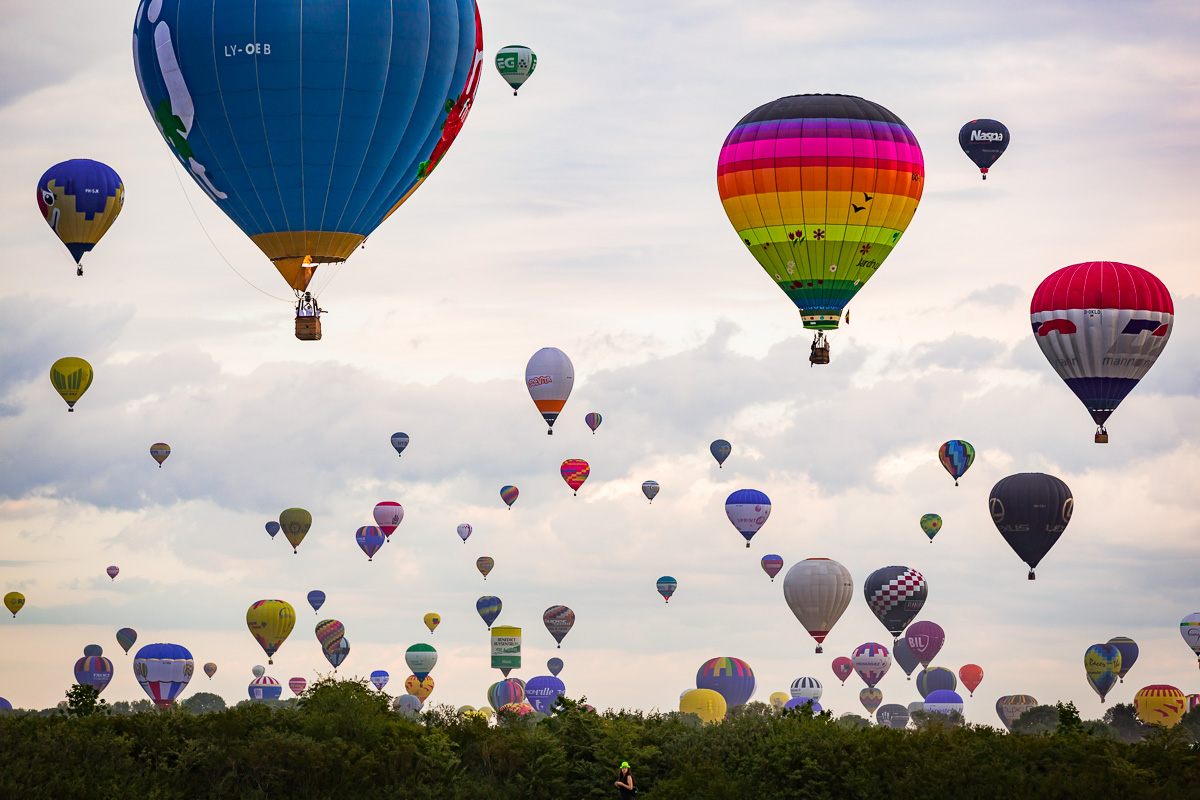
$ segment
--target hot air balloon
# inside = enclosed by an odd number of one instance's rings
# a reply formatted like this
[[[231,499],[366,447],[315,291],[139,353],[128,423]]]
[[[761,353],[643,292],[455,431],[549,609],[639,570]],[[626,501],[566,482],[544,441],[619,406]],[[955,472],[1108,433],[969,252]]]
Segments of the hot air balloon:
[[[98,693],[103,691],[112,679],[114,673],[112,662],[103,656],[102,648],[98,645],[91,645],[85,649],[84,656],[76,661],[74,667],[75,684],[92,686]]]
[[[370,681],[381,693],[389,680],[389,673],[384,670],[375,670],[370,675]]]
[[[163,463],[171,453],[171,447],[167,444],[162,442],[158,442],[151,445],[150,450],[150,454],[154,460],[158,463],[160,470]]]
[[[140,685],[154,703],[161,708],[167,708],[186,687],[193,675],[194,663],[191,653],[181,645],[165,643],[154,643],[140,648],[134,659],[133,666],[135,675]]]
[[[106,568],[106,573],[110,578],[111,580],[115,581],[115,577],[119,574],[120,569],[116,566],[110,566]]]
[[[1035,580],[1035,568],[1061,535],[1070,521],[1073,510],[1073,498],[1068,486],[1056,477],[1041,473],[1020,473],[1001,479],[991,490],[989,505],[993,522],[1010,546],[1030,568],[1028,579]]]
[[[494,560],[490,557],[484,556],[477,559],[476,564],[477,569],[486,581],[487,576],[494,567]]]
[[[276,700],[280,699],[282,692],[282,686],[278,680],[269,676],[264,675],[255,678],[248,686],[248,695],[251,700]]]
[[[307,594],[307,599],[315,614],[325,602],[326,598],[326,594],[320,590],[312,590]]]
[[[265,674],[266,670],[265,666],[259,665],[255,665],[252,669],[252,673],[255,678],[261,677]]]
[[[967,664],[960,668],[958,674],[960,680],[967,689],[973,698],[973,692],[980,684],[984,676],[984,672],[982,668],[977,665],[971,664]]]
[[[919,711],[924,712],[924,702],[920,701],[916,701],[907,704],[907,709],[911,715]]]
[[[1119,678],[1121,682],[1137,660],[1139,653],[1139,648],[1135,641],[1128,637],[1114,637],[1108,641],[1108,644],[1112,644],[1117,647],[1121,655],[1121,667],[1119,673]]]
[[[1138,717],[1144,724],[1168,727],[1172,727],[1179,722],[1186,708],[1186,697],[1178,688],[1168,685],[1152,685],[1144,687],[1136,693],[1134,700],[1135,709]]]
[[[641,488],[643,493],[651,503],[660,491],[660,486],[656,481],[648,480],[649,481],[644,481]]]
[[[563,462],[560,468],[560,474],[576,496],[578,490],[586,480],[590,473],[590,467],[587,461],[580,459],[568,459]]]
[[[959,133],[959,144],[964,152],[980,170],[982,179],[986,180],[989,169],[996,160],[1002,155],[1009,143],[1009,131],[1001,122],[989,119],[977,119],[964,124]]]
[[[469,524],[463,524],[457,525],[457,532],[464,544],[473,532],[473,527]]]
[[[728,657],[721,657],[711,659],[702,664],[697,673],[696,684],[698,689],[711,689],[718,692],[724,699],[728,709],[748,702],[753,695],[756,687],[756,683],[753,671],[747,663],[741,659]]]
[[[414,695],[408,694],[404,694],[395,698],[392,709],[404,716],[415,718],[420,712],[423,706],[422,701]]]
[[[860,702],[866,710],[869,716],[873,715],[882,702],[883,698],[882,692],[876,688],[866,688],[861,690],[859,696]]]
[[[124,194],[123,182],[112,168],[100,162],[87,159],[73,159],[51,166],[38,181],[38,205],[42,216],[69,251],[77,265],[77,275],[83,275],[81,263],[84,254],[91,251],[115,221],[123,208]]]
[[[493,623],[502,611],[502,603],[499,597],[493,596],[482,596],[477,601],[476,607],[478,612],[490,631]]]
[[[782,710],[787,702],[792,699],[787,692],[773,692],[769,697],[769,702],[771,706],[777,710]]]
[[[721,694],[713,690],[700,688],[685,692],[681,697],[679,703],[679,712],[685,714],[689,713],[694,714],[705,724],[711,724],[724,719],[727,709],[727,704]]]
[[[602,421],[602,416],[598,413],[592,412],[585,415],[585,422],[594,434],[596,430],[600,425]]]
[[[345,636],[345,629],[343,624],[339,621],[335,619],[326,619],[318,622],[315,626],[315,635],[323,650],[327,651],[333,648]]]
[[[289,508],[280,513],[279,520],[280,526],[289,542],[293,547],[296,554],[298,546],[310,530],[312,523],[312,518],[309,512],[301,508]]]
[[[823,687],[819,680],[811,677],[802,677],[793,681],[789,688],[791,698],[806,697],[818,702],[823,695]]]
[[[356,543],[368,557],[369,562],[373,561],[373,556],[383,545],[387,540],[381,529],[375,526],[363,526],[358,529],[355,534]]]
[[[869,688],[873,688],[884,676],[890,667],[892,660],[887,648],[877,643],[866,643],[855,649],[850,658],[854,670],[862,678]]]
[[[931,667],[922,670],[917,676],[915,683],[920,694],[925,698],[932,692],[939,690],[953,690],[957,688],[958,683],[954,673],[950,670],[942,667]]]
[[[425,624],[431,633],[437,628],[441,621],[440,617],[438,614],[430,612],[424,615],[423,620]]]
[[[561,671],[563,669],[564,663],[561,658],[553,657],[547,661],[547,668],[552,676],[557,676]]]
[[[74,357],[64,357],[55,361],[51,368],[50,377],[53,386],[67,404],[69,412],[73,412],[75,404],[89,388],[93,380],[93,371],[91,366],[85,359]]]
[[[817,701],[811,698],[802,696],[793,698],[787,701],[784,705],[784,710],[790,710],[802,708],[808,706],[814,715],[821,713],[823,709]]]
[[[925,514],[920,519],[920,527],[929,539],[930,544],[942,526],[942,518],[936,514]]]
[[[560,649],[564,637],[569,633],[575,622],[575,614],[569,607],[559,605],[547,608],[543,615],[543,621],[546,628],[556,641]]]
[[[829,350],[825,332],[838,328],[843,308],[878,270],[906,229],[921,198],[924,182],[923,156],[916,139],[901,120],[885,108],[862,98],[827,94],[807,94],[781,98],[747,113],[727,137],[718,160],[717,182],[724,209],[740,238],[760,265],[800,310],[803,326],[816,331],[810,363],[828,363]]]
[[[676,590],[678,584],[677,580],[670,576],[662,576],[656,582],[656,589],[664,598],[665,602],[669,602],[670,598]]]
[[[513,90],[513,95],[517,96],[518,90],[533,73],[537,63],[537,56],[530,48],[519,45],[511,45],[500,49],[496,56],[496,67],[502,77]]]
[[[300,300],[297,310],[318,314],[309,283],[320,264],[342,262],[428,178],[456,137],[470,111],[482,68],[482,35],[475,0],[361,3],[305,0],[253,8],[207,0],[182,3],[142,2],[134,23],[134,67],[147,108],[174,155],[209,198],[262,250]],[[297,315],[297,338],[320,339],[320,326],[303,325]],[[230,57],[216,59],[216,47],[229,46]]]
[[[294,677],[288,680],[289,689],[292,691],[294,695],[298,696],[304,692],[307,686],[307,682],[305,678],[301,677]]]
[[[424,643],[418,643],[409,647],[405,654],[405,661],[410,670],[420,680],[424,680],[436,665],[437,659],[437,652],[432,646]]]
[[[385,537],[389,537],[397,528],[404,518],[404,510],[400,503],[389,501],[377,503],[373,510],[373,517],[376,524]]]
[[[1084,663],[1087,680],[1094,690],[1100,697],[1101,703],[1105,702],[1106,695],[1118,681],[1121,664],[1121,653],[1115,644],[1094,644],[1087,649],[1084,656]]]
[[[1012,695],[999,698],[996,704],[996,712],[1007,729],[1011,730],[1011,725],[1024,713],[1039,704],[1036,699],[1028,695]]]
[[[853,594],[853,581],[848,570],[838,562],[825,558],[809,558],[790,567],[783,582],[783,593],[785,601],[796,617],[817,643],[816,652],[823,653],[823,641],[848,606]]]
[[[904,633],[904,638],[908,648],[917,659],[922,666],[928,668],[931,662],[941,650],[945,641],[945,633],[939,624],[927,621],[920,621],[908,626]]]
[[[782,570],[783,564],[783,560],[781,556],[774,554],[769,554],[762,557],[760,564],[764,572],[770,577],[772,582],[777,574]]]
[[[1200,613],[1193,613],[1184,617],[1180,623],[1180,633],[1186,643],[1196,655],[1199,663],[1200,661]],[[8,606],[8,597],[6,594],[5,603]],[[10,610],[14,611],[15,617],[15,610],[9,605]]]
[[[939,459],[944,468],[955,480],[955,486],[958,486],[958,480],[971,466],[975,457],[975,448],[968,442],[961,440],[949,440],[941,445],[939,449]]]
[[[435,687],[435,683],[432,677],[427,675],[424,679],[419,678],[415,675],[410,675],[405,681],[405,685],[406,693],[415,697],[423,703],[430,695]]]
[[[542,415],[548,426],[548,436],[553,433],[552,427],[568,398],[573,387],[574,374],[572,362],[562,351],[548,346],[536,352],[529,361],[526,368],[525,378],[528,390],[538,410]]]
[[[203,669],[210,681],[213,676],[217,672],[218,668],[217,663],[209,662],[204,665]]]
[[[926,601],[928,592],[927,584],[921,573],[914,569],[902,566],[888,566],[875,571],[864,581],[864,596],[870,609],[896,640],[921,609]]]
[[[940,689],[930,692],[926,697],[922,709],[927,713],[935,713],[948,715],[955,713],[961,714],[963,710],[963,699],[953,690]]]
[[[885,725],[890,728],[899,730],[907,728],[910,718],[910,713],[904,706],[897,704],[885,704],[877,709],[875,716],[877,723]]]
[[[393,433],[390,439],[390,443],[396,451],[399,457],[402,457],[402,453],[409,443],[410,439],[406,433],[401,432]]]
[[[334,669],[335,673],[338,666],[342,665],[350,650],[350,645],[346,637],[341,637],[331,648],[323,650],[323,654]]]
[[[522,702],[524,698],[524,684],[516,679],[506,679],[493,684],[488,688],[487,699],[492,708],[497,711],[502,707],[509,704]]]
[[[501,498],[506,504],[510,511],[512,506],[519,496],[519,491],[517,487],[510,485],[506,485],[501,488],[500,493]]]
[[[116,639],[127,655],[131,648],[135,643],[137,638],[137,634],[135,630],[131,628],[120,628],[116,634]]]
[[[902,636],[894,645],[892,652],[893,657],[895,661],[903,670],[910,681],[912,673],[920,663],[919,659],[909,646],[906,636]]]
[[[854,671],[852,659],[842,656],[834,659],[832,663],[832,668],[835,675],[844,687],[844,682]]]
[[[4,595],[3,601],[5,606],[12,614],[14,618],[24,605],[26,601],[25,596],[19,592],[9,592]]]
[[[1084,262],[1063,268],[1049,275],[1034,292],[1030,308],[1034,337],[1051,366],[1088,409],[1097,426],[1095,442],[1107,443],[1106,420],[1155,363],[1170,337],[1173,326],[1173,304],[1169,291],[1157,277],[1142,268],[1117,262]]]
[[[292,630],[296,620],[294,608],[286,601],[269,599],[257,601],[249,607],[246,616],[246,623],[252,635],[268,656],[268,665],[273,663],[273,655],[283,643]]]
[[[710,452],[719,465],[719,468],[723,468],[723,463],[731,453],[731,445],[727,440],[721,439],[716,439],[710,445]]]
[[[548,676],[536,676],[529,681],[525,688],[526,701],[539,713],[548,714],[552,713],[558,704],[558,699],[565,694],[565,684],[556,677]]]
[[[265,528],[266,531],[273,540],[274,538],[281,528],[277,521],[272,520],[266,523]]]
[[[746,541],[746,547],[750,548],[750,540],[765,523],[771,514],[771,501],[763,492],[752,489],[741,489],[730,494],[725,503],[725,511],[730,521]]]

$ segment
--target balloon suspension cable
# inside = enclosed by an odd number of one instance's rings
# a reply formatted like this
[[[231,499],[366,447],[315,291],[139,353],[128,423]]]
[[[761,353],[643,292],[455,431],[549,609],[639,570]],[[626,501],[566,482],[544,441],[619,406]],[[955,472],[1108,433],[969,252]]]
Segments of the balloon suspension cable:
[[[178,173],[179,164],[171,157],[174,168],[173,172],[184,196],[193,214],[209,242],[220,257],[238,277],[257,291],[281,302],[292,304],[289,300],[277,296],[257,286],[238,271],[225,255],[221,251],[211,236],[197,212]],[[79,274],[83,274],[81,268]]]

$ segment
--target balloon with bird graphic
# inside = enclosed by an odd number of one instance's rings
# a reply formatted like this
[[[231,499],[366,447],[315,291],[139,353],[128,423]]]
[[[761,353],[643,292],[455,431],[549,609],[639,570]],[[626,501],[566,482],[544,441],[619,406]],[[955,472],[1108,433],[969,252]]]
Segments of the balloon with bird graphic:
[[[1034,337],[1051,366],[1089,411],[1097,427],[1093,441],[1107,444],[1106,420],[1160,358],[1173,329],[1173,302],[1167,287],[1149,271],[1129,264],[1107,261],[1077,263],[1051,273],[1036,289],[1029,308]]]
[[[947,441],[940,446],[938,456],[943,467],[955,481],[955,486],[958,486],[958,481],[972,465],[975,457],[975,448],[968,442],[956,439]]]
[[[162,442],[158,442],[151,445],[150,450],[150,454],[154,460],[158,463],[160,470],[163,463],[169,456],[171,452],[171,447],[166,443]]]
[[[959,145],[967,156],[980,170],[982,179],[986,180],[990,168],[1003,153],[1009,144],[1010,134],[1006,126],[997,120],[987,119],[975,119],[963,125],[959,133]]]
[[[252,635],[268,656],[268,665],[273,663],[272,657],[286,639],[294,627],[296,619],[294,608],[285,601],[273,599],[255,601],[246,612],[246,624]]]
[[[533,73],[537,64],[537,56],[530,48],[520,45],[510,45],[502,48],[498,51],[495,60],[496,67],[501,76],[513,90],[513,95],[517,96],[519,89],[523,84]]]
[[[123,208],[124,188],[122,180],[112,168],[100,162],[88,159],[73,159],[56,164],[48,169],[38,181],[37,200],[40,212],[47,223],[69,251],[77,266],[77,275],[83,276],[82,260],[85,254],[91,251],[113,224]]]
[[[567,459],[562,464],[560,468],[560,473],[563,479],[576,495],[579,489],[587,479],[590,473],[590,466],[587,461],[580,459]]]
[[[76,357],[64,357],[55,361],[50,370],[50,378],[53,386],[67,404],[69,412],[73,412],[75,403],[84,395],[92,383],[93,379],[93,371],[91,366],[86,360]]]
[[[371,3],[306,0],[250,5],[204,0],[168,4],[154,0],[138,4],[133,31],[134,68],[145,105],[169,148],[190,178],[257,246],[297,295],[320,288],[313,277],[321,265],[343,263],[386,218],[393,214],[434,171],[460,131],[470,111],[482,71],[482,33],[475,0],[381,0]],[[229,57],[216,58],[222,46]]]
[[[536,352],[530,359],[526,368],[525,379],[530,395],[548,427],[547,434],[552,436],[554,423],[570,395],[573,385],[574,375],[572,362],[561,350],[548,346]]]
[[[923,193],[925,169],[920,144],[902,120],[883,106],[858,97],[832,94],[801,94],[781,98],[754,109],[737,123],[726,139],[717,162],[717,184],[724,209],[740,239],[765,272],[799,309],[804,329],[816,331],[811,363],[828,363],[826,332],[838,329],[844,308],[876,273],[906,231]],[[816,349],[825,348],[825,360],[818,360]]]

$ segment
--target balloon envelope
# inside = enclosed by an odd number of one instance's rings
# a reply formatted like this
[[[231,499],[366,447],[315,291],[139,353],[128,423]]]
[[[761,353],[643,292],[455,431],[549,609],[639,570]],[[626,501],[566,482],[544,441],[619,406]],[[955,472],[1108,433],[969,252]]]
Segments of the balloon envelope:
[[[474,528],[469,524],[464,524],[457,525],[457,533],[464,543],[465,543],[472,533]]]
[[[1185,696],[1178,688],[1168,685],[1153,685],[1144,687],[1135,694],[1134,705],[1138,717],[1144,724],[1171,727],[1178,723],[1186,709],[1187,701]]]
[[[422,701],[417,697],[411,694],[404,694],[395,698],[393,702],[393,709],[399,713],[406,716],[415,716],[420,713],[423,706]]]
[[[314,612],[317,612],[324,603],[326,599],[326,594],[320,590],[312,590],[307,594],[307,599]]]
[[[926,603],[928,591],[927,584],[921,573],[914,569],[902,566],[888,566],[875,571],[864,581],[864,595],[869,608],[892,635],[897,639]]]
[[[423,620],[428,629],[432,633],[440,623],[440,615],[433,613],[428,613],[424,615]]]
[[[696,714],[704,724],[714,723],[724,719],[727,709],[726,701],[722,695],[715,690],[700,688],[685,692],[681,697],[679,703],[679,712],[684,713]]]
[[[782,569],[784,563],[782,557],[776,554],[769,554],[762,557],[760,564],[764,572],[771,578],[772,582],[774,578]]]
[[[204,671],[210,680],[213,676],[218,670],[218,665],[212,662],[209,662],[204,665]]]
[[[1073,512],[1073,497],[1068,486],[1055,476],[1040,473],[1019,473],[1002,479],[992,487],[989,499],[989,507],[993,523],[1009,545],[1030,568],[1029,578],[1034,580],[1034,570],[1049,550],[1057,541],[1069,523]]]
[[[137,638],[137,634],[135,630],[131,628],[122,628],[117,631],[116,638],[119,644],[127,654],[135,643]]]
[[[327,651],[335,646],[345,636],[345,630],[343,624],[339,621],[335,619],[326,619],[318,622],[315,626],[315,634],[323,650]]]
[[[502,602],[499,597],[493,596],[482,596],[477,601],[476,608],[480,616],[490,630],[492,624],[499,615],[502,609]]]
[[[396,432],[390,438],[391,444],[396,451],[399,457],[408,445],[410,440],[409,436],[405,433],[401,432]]]
[[[676,590],[678,585],[677,580],[670,576],[662,576],[656,582],[656,588],[660,595],[664,597],[665,602],[669,602],[670,598]]]
[[[866,643],[855,649],[850,658],[853,667],[869,688],[873,688],[884,676],[890,667],[892,660],[887,648],[877,643]]]
[[[248,608],[246,615],[246,624],[252,635],[268,656],[268,663],[273,663],[272,657],[293,629],[296,620],[294,608],[286,601],[269,599],[257,601]]]
[[[387,540],[381,529],[375,526],[363,526],[358,529],[355,534],[355,539],[357,544],[368,557],[369,561],[373,561],[373,556],[383,545]]]
[[[731,444],[727,440],[721,439],[716,439],[710,445],[710,452],[721,468],[723,464],[731,453]]]
[[[403,520],[404,510],[400,503],[392,501],[384,501],[377,504],[373,510],[373,517],[376,524],[384,535],[389,538]]]
[[[1094,644],[1085,651],[1084,658],[1085,672],[1088,682],[1104,703],[1107,694],[1118,681],[1121,664],[1121,657],[1119,649],[1113,644]]]
[[[1037,700],[1030,695],[1012,695],[1002,697],[997,700],[996,707],[997,713],[1005,727],[1010,730],[1013,723],[1026,711],[1038,705]]]
[[[925,514],[920,519],[920,526],[931,542],[942,527],[942,518],[936,514]]]
[[[552,427],[572,391],[574,375],[572,362],[561,350],[551,347],[539,349],[532,357],[527,364],[525,375],[526,384],[531,397],[546,423],[548,427],[548,433],[552,434]]]
[[[272,539],[276,536],[280,530],[280,524],[276,521],[273,520],[266,523],[265,527],[266,531]]]
[[[322,650],[327,660],[335,669],[343,663],[350,650],[350,645],[346,637],[342,637],[329,648]]]
[[[589,428],[592,430],[593,434],[600,425],[602,421],[602,416],[598,413],[592,412],[585,415],[585,421]]]
[[[491,572],[494,567],[495,561],[490,557],[485,556],[477,559],[476,564],[477,569],[486,580],[487,575]]]
[[[151,444],[150,450],[150,454],[154,460],[158,463],[160,467],[170,454],[171,450],[169,445],[162,442]]]
[[[524,683],[515,679],[507,679],[498,682],[489,687],[487,695],[489,703],[495,711],[506,705],[523,702],[525,695]]]
[[[370,680],[377,690],[382,691],[388,682],[390,677],[388,672],[384,670],[375,670],[370,675]]]
[[[823,694],[823,687],[819,680],[811,677],[801,677],[793,681],[790,686],[790,696],[794,698],[797,697],[806,697],[819,701]]]
[[[123,208],[124,192],[123,182],[112,168],[100,162],[87,159],[73,159],[51,166],[38,181],[37,200],[40,212],[50,227],[66,247],[78,266],[86,253],[91,251],[115,221]]]
[[[519,495],[519,491],[517,487],[510,485],[506,485],[501,488],[500,495],[502,499],[510,509],[513,504],[517,499]]]
[[[102,651],[94,654],[86,654],[75,662],[74,669],[75,684],[92,686],[98,693],[103,691],[112,679],[114,673],[112,662],[103,656]]]
[[[943,647],[945,640],[945,633],[941,626],[936,623],[928,621],[919,621],[908,626],[903,636],[908,648],[922,666],[927,667]]]
[[[252,673],[256,678],[264,675],[266,671],[265,666],[257,665],[252,668]]]
[[[652,502],[659,492],[660,490],[660,485],[655,481],[650,480],[642,482],[642,493]]]
[[[711,689],[721,694],[728,709],[748,702],[755,691],[756,683],[753,671],[747,663],[740,659],[728,657],[718,657],[705,662],[697,672],[696,683],[698,689]]]
[[[565,694],[565,684],[555,676],[536,676],[525,685],[525,698],[535,711],[546,714],[552,713],[557,705],[559,698]]]
[[[20,609],[24,606],[26,599],[22,593],[18,592],[9,592],[4,595],[3,601],[5,606],[12,614],[14,618]]]
[[[854,668],[852,660],[844,656],[833,659],[832,664],[833,671],[838,680],[844,685],[844,681],[854,672]]]
[[[962,150],[980,170],[983,179],[985,180],[989,169],[1008,147],[1010,135],[1008,129],[999,121],[988,119],[976,119],[963,125],[959,133],[959,143]]]
[[[928,713],[952,714],[956,712],[961,714],[963,709],[963,699],[953,690],[940,689],[930,692],[925,698],[923,710]]]
[[[577,491],[587,479],[590,473],[590,466],[585,460],[579,459],[568,459],[563,462],[560,468],[560,474],[569,487],[577,494]]]
[[[787,701],[783,706],[785,710],[791,710],[801,708],[805,706],[810,706],[813,714],[818,714],[822,712],[822,707],[817,701],[812,698],[800,696],[802,697],[794,697]]]
[[[1200,661],[1200,612],[1187,615],[1180,621],[1180,633],[1185,642],[1197,656]],[[7,595],[5,603],[7,604]]]
[[[134,659],[133,666],[136,677],[143,689],[154,703],[161,708],[167,708],[186,687],[194,673],[194,664],[191,653],[185,648],[177,644],[155,643],[140,648]]]
[[[563,639],[569,632],[575,623],[575,613],[568,607],[559,605],[547,608],[543,615],[544,625],[560,646]]]
[[[437,662],[437,652],[432,646],[424,643],[419,643],[409,647],[405,654],[405,660],[408,667],[419,680],[424,680],[432,670]]]
[[[501,48],[497,53],[495,61],[496,67],[501,76],[514,91],[514,97],[522,85],[534,72],[537,62],[537,56],[530,48],[519,45],[511,45]]]
[[[859,699],[869,716],[874,714],[875,710],[879,707],[883,699],[883,694],[878,688],[866,688],[860,691]]]
[[[1128,637],[1114,637],[1107,642],[1116,646],[1121,654],[1121,665],[1119,677],[1122,681],[1137,660],[1139,653],[1139,648],[1135,641]]]
[[[53,386],[67,404],[69,411],[73,411],[75,404],[89,388],[93,380],[93,371],[91,366],[85,359],[74,357],[64,357],[55,361],[50,370],[50,378]]]
[[[414,696],[419,699],[422,703],[427,699],[435,688],[435,684],[434,680],[431,676],[427,675],[422,679],[414,675],[410,675],[405,681],[405,689],[407,694]]]
[[[850,603],[853,593],[853,581],[847,568],[838,562],[825,558],[809,558],[790,567],[783,582],[783,595],[786,603],[799,622],[817,642],[816,652],[821,653],[824,640]]]
[[[892,650],[892,654],[896,662],[910,679],[913,671],[921,663],[916,654],[914,654],[908,643],[906,636],[902,636],[895,644]]]
[[[115,566],[109,566],[106,570],[106,574],[111,578],[109,579],[115,580],[115,578],[119,573],[119,568]]]
[[[301,508],[290,508],[283,511],[279,517],[279,524],[289,542],[293,547],[295,553],[298,546],[310,530],[312,523],[312,518],[309,512]]]
[[[879,707],[875,713],[877,723],[882,724],[894,729],[902,729],[906,728],[910,719],[910,714],[907,708],[898,704],[886,704]]]
[[[968,689],[971,696],[982,680],[984,676],[984,671],[980,666],[972,664],[967,664],[960,668],[958,675],[963,685]]]
[[[916,687],[923,698],[927,698],[932,692],[940,690],[953,690],[957,688],[957,678],[951,670],[941,667],[931,667],[922,670],[916,677]]]
[[[743,489],[731,493],[725,502],[725,509],[728,519],[744,538],[748,548],[752,538],[768,519],[771,512],[771,503],[766,494],[754,489]]]
[[[265,699],[278,700],[282,693],[282,685],[275,678],[264,675],[255,678],[248,686],[248,693],[251,700],[260,700]]]
[[[305,691],[307,684],[306,678],[298,677],[294,677],[288,680],[289,689],[293,692],[294,695],[298,696]]]
[[[975,449],[970,443],[963,440],[949,440],[941,445],[939,449],[939,459],[944,468],[955,480],[955,485],[958,486],[958,480],[969,469],[975,457]]]
[[[564,663],[561,658],[553,657],[547,661],[547,667],[552,676],[557,676],[561,671],[563,669]]]

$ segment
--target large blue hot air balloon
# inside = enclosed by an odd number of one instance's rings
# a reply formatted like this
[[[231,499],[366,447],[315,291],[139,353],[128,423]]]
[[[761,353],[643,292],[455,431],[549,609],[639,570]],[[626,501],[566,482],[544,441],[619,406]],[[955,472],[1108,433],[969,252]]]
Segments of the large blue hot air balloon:
[[[303,293],[319,264],[342,262],[429,177],[458,133],[471,108],[482,65],[482,36],[475,0],[295,0],[250,3],[219,0],[141,0],[134,23],[134,66],[146,106],[171,150],[197,184],[265,254],[292,288]]]
[[[539,676],[532,678],[525,686],[525,699],[535,710],[541,713],[548,714],[552,712],[560,697],[565,694],[565,685],[558,677],[548,676]]]
[[[698,689],[711,689],[721,694],[729,708],[744,704],[753,696],[756,686],[756,681],[753,671],[747,663],[740,659],[728,657],[717,657],[709,660],[702,664],[697,673],[696,682]]]
[[[184,689],[190,681],[194,672],[194,663],[191,653],[181,645],[166,643],[153,643],[140,648],[135,657],[133,664],[135,674],[141,686],[154,703],[161,708],[167,708]]]
[[[84,159],[72,159],[55,165],[46,171],[39,181],[37,201],[42,215],[69,251],[77,264],[77,275],[83,275],[81,263],[83,256],[93,248],[117,218],[123,206],[124,194],[123,182],[112,168],[100,162]]]

